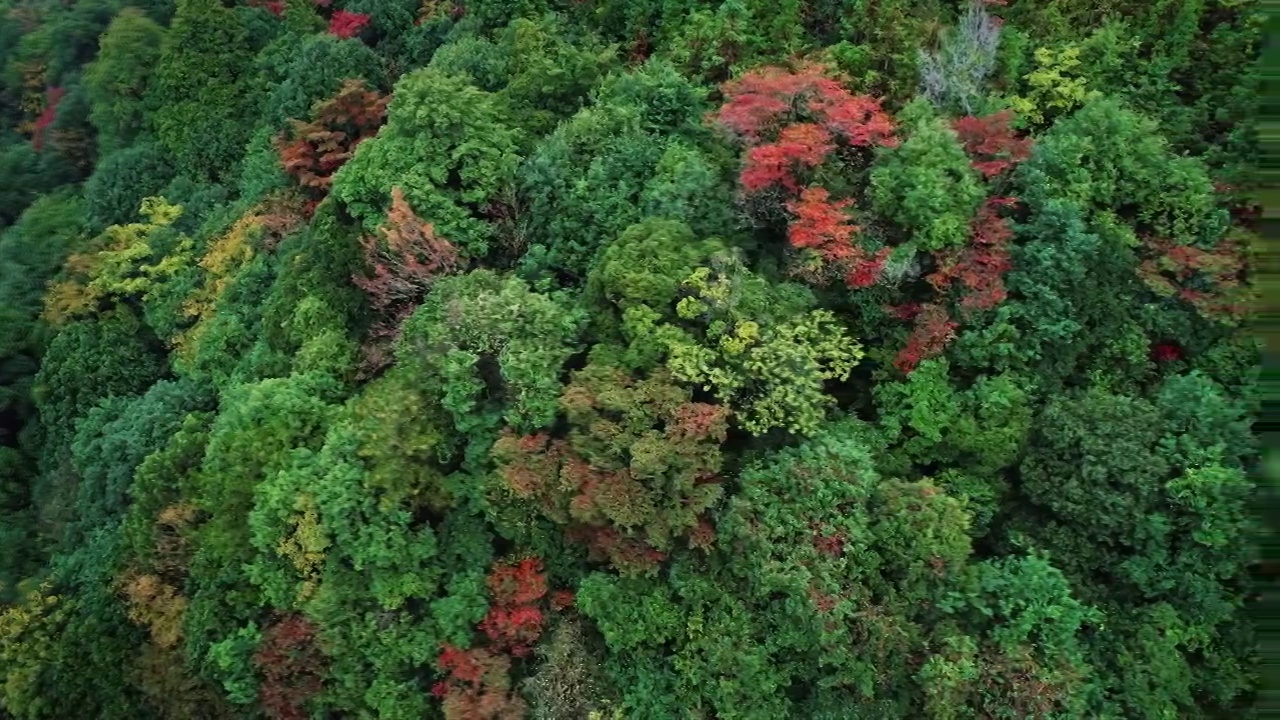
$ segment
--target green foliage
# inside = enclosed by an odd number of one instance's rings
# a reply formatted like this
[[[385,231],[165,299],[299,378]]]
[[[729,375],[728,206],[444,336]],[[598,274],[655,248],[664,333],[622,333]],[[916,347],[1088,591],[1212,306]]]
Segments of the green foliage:
[[[631,227],[603,252],[599,264],[588,278],[590,296],[609,300],[620,321],[615,328],[627,351],[618,359],[632,367],[650,367],[663,362],[675,379],[707,391],[734,410],[739,425],[757,436],[777,427],[799,434],[812,433],[824,417],[829,401],[824,385],[829,380],[845,380],[862,353],[831,312],[812,309],[813,300],[807,291],[795,285],[771,285],[730,255],[716,252],[723,245],[716,240],[695,243],[689,228],[678,222],[653,220]],[[613,352],[606,344],[594,351],[601,356]]]
[[[905,472],[910,466],[923,467],[939,463],[984,477],[1014,465],[1019,459],[1032,423],[1028,394],[1017,376],[1004,374],[979,378],[968,390],[958,391],[948,379],[949,363],[944,358],[922,361],[905,381],[879,384],[874,390],[882,431],[895,441],[894,460]]]
[[[565,0],[150,0],[0,1],[0,715],[4,718],[610,718],[1045,718],[1248,718],[1260,687],[1255,598],[1274,595],[1254,540],[1261,341],[1247,332],[1257,275],[1261,15],[1255,2],[1181,0],[1017,3],[902,0],[569,1]]]
[[[238,14],[214,0],[179,0],[176,15],[167,33],[147,94],[150,123],[160,143],[172,156],[179,172],[196,179],[218,179],[232,176],[249,137],[251,112],[257,107],[251,84],[246,76],[252,66],[252,54],[244,24]]]
[[[667,339],[667,364],[676,378],[713,392],[719,400],[734,407],[744,430],[759,435],[777,426],[801,435],[816,431],[831,401],[824,391],[826,381],[845,380],[863,353],[832,313],[818,309],[787,321],[762,315],[739,295],[750,297],[749,281],[736,278],[733,266],[717,272],[705,267],[697,269],[684,283],[682,299],[675,310],[681,319],[704,325],[702,332],[692,335],[675,331]],[[632,341],[646,342],[638,332]]]
[[[181,426],[183,419],[191,412],[207,408],[209,402],[188,382],[160,381],[151,386],[146,393],[135,397],[110,397],[84,415],[76,424],[76,434],[71,449],[72,462],[79,477],[75,503],[77,514],[68,540],[73,543],[84,540],[83,534],[114,526],[123,518],[130,498],[129,490],[137,468],[151,454],[160,450]]]
[[[1022,195],[1033,208],[1044,207],[1052,198],[1074,202],[1100,222],[1112,225],[1121,218],[1132,223],[1136,234],[1152,233],[1180,244],[1197,244],[1210,247],[1217,243],[1228,226],[1228,216],[1214,198],[1213,183],[1200,160],[1175,155],[1152,123],[1110,99],[1095,101],[1058,123],[1037,143],[1032,159],[1018,167],[1018,181]]]
[[[424,391],[413,374],[401,366],[370,384],[352,404],[356,432],[361,440],[359,455],[369,468],[366,483],[384,493],[385,503],[392,505],[405,501],[437,508],[446,507],[448,496],[443,487],[442,465],[450,459],[451,451],[448,416],[434,395]]]
[[[896,223],[908,233],[907,238],[921,249],[934,251],[963,245],[969,238],[969,224],[985,194],[973,168],[953,130],[920,99],[902,112],[907,136],[898,147],[884,150],[870,174],[870,197],[874,211]]]
[[[146,128],[146,109],[143,98],[160,59],[165,35],[164,29],[148,18],[138,8],[124,8],[100,38],[98,56],[86,71],[85,82],[92,105],[91,121],[96,130],[99,152],[104,156],[129,146]]]
[[[85,233],[84,206],[80,199],[67,192],[43,197],[28,208],[17,223],[0,234],[0,335],[4,340],[0,348],[0,365],[4,390],[0,391],[0,411],[14,413],[21,417],[29,416],[31,378],[36,372],[38,359],[49,336],[37,322],[46,283],[53,278],[68,252],[81,242]]]
[[[1238,669],[1249,651],[1239,641],[1236,613],[1242,599],[1231,578],[1238,577],[1249,558],[1249,548],[1229,539],[1249,532],[1244,504],[1252,485],[1235,464],[1243,451],[1239,409],[1231,411],[1210,382],[1194,377],[1171,378],[1152,401],[1094,391],[1048,404],[1038,424],[1044,433],[1020,468],[1028,498],[1040,511],[1026,531],[1055,554],[1086,597],[1122,617],[1160,615],[1162,627],[1174,628],[1166,641],[1157,644],[1139,627],[1150,620],[1112,620],[1100,642],[1121,644],[1136,660],[1131,670],[1122,670],[1115,660],[1115,648],[1100,644],[1096,664],[1129,676],[1112,681],[1137,691],[1135,674],[1156,673],[1161,705],[1185,712],[1194,701],[1177,689],[1196,673],[1223,673],[1225,686],[1215,702],[1226,702],[1240,691]],[[1215,429],[1211,436],[1186,425],[1193,415]],[[1141,695],[1123,696],[1117,701],[1127,708],[1136,707],[1149,690]],[[1181,671],[1156,670],[1152,664],[1183,666]],[[1192,385],[1199,386],[1194,398],[1186,394]],[[1234,435],[1235,447],[1222,443]]]
[[[260,76],[256,79],[262,87],[263,107],[260,123],[274,132],[280,130],[288,118],[305,119],[315,103],[333,96],[346,79],[363,78],[371,87],[386,89],[384,62],[372,49],[354,40],[343,40],[327,34],[307,35],[299,41],[296,37],[285,37],[259,54]]]
[[[448,74],[468,76],[474,84],[503,98],[518,126],[529,137],[538,137],[552,131],[558,122],[574,114],[585,103],[588,94],[614,64],[614,52],[589,38],[569,38],[566,24],[556,16],[549,15],[537,20],[519,18],[514,20],[492,41],[472,35],[463,35],[456,41],[446,44],[433,56],[430,67]]]
[[[529,247],[522,265],[526,276],[557,275],[567,282],[582,282],[600,249],[629,226],[653,214],[683,221],[705,235],[723,233],[733,222],[724,213],[731,185],[723,167],[698,147],[702,131],[696,125],[705,108],[705,92],[682,77],[667,63],[653,62],[634,72],[613,76],[597,90],[594,103],[563,124],[536,146],[520,172],[520,185],[529,199]]]
[[[1070,112],[1089,101],[1100,97],[1098,91],[1088,91],[1086,79],[1079,76],[1081,72],[1080,48],[1073,46],[1068,46],[1057,50],[1045,47],[1039,48],[1034,53],[1036,68],[1024,77],[1028,87],[1028,96],[1014,96],[1009,99],[1009,105],[1020,114],[1037,123],[1045,122],[1046,116]]]
[[[146,390],[162,372],[164,366],[138,317],[126,309],[121,309],[97,319],[73,323],[67,326],[53,338],[34,381],[33,394],[43,427],[46,457],[67,448],[73,438],[76,421],[101,400],[109,397],[134,395]]]
[[[406,324],[396,352],[400,362],[412,368],[435,393],[458,431],[482,440],[503,422],[523,430],[533,430],[553,423],[561,389],[561,367],[577,350],[584,314],[565,297],[533,293],[523,281],[480,269],[466,275],[442,279]]]
[[[173,170],[163,151],[156,143],[135,144],[103,158],[85,183],[84,192],[88,218],[95,229],[102,230],[111,225],[122,225],[135,219],[144,198],[158,195],[172,180]]]
[[[5,680],[1,706],[9,713],[22,718],[36,718],[53,717],[53,702],[43,692],[42,681],[58,651],[57,639],[65,624],[68,607],[66,600],[51,592],[47,585],[38,589],[28,589],[18,603],[8,606],[0,617],[0,655],[3,659]]]
[[[463,78],[447,75],[427,68],[405,75],[396,85],[386,124],[376,138],[360,145],[354,158],[335,175],[332,192],[370,234],[384,219],[392,187],[399,187],[417,214],[432,221],[437,231],[471,256],[483,257],[488,251],[494,228],[483,219],[483,211],[505,183],[511,181],[517,160],[515,150],[519,134],[511,128],[495,96],[468,85]]]
[[[1096,379],[1113,387],[1132,389],[1151,371],[1147,339],[1133,311],[1139,296],[1135,258],[1122,227],[1105,227],[1090,231],[1081,208],[1075,204],[1056,200],[1045,203],[1017,233],[1026,241],[1014,251],[1014,268],[1006,277],[1006,287],[1019,301],[999,306],[956,340],[955,353],[958,362],[970,368],[989,367],[1025,374],[1040,393],[1052,393],[1062,383]]]

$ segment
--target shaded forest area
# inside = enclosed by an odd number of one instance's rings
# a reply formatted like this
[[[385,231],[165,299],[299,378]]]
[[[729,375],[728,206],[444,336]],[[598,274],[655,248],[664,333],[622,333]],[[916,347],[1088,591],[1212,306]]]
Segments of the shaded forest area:
[[[1255,436],[1263,345],[1247,328],[1256,303],[1261,12],[1250,0],[165,0],[0,0],[0,719],[270,718],[505,719],[1140,719],[1257,717],[1263,675],[1252,605],[1264,579],[1255,475],[1268,463]]]

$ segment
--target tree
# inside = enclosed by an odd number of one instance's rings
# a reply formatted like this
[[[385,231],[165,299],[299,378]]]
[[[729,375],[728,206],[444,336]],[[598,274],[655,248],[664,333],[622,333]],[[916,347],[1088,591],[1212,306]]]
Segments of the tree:
[[[504,184],[512,179],[517,160],[515,153],[517,133],[510,128],[495,97],[466,84],[465,80],[425,68],[406,75],[396,85],[386,124],[374,140],[360,145],[355,155],[333,178],[332,193],[369,232],[375,232],[385,215],[393,186],[400,188],[411,207],[469,255],[482,258],[488,251],[493,229],[483,218],[483,211]]]
[[[167,34],[147,94],[150,124],[162,146],[171,154],[180,173],[195,179],[216,179],[231,177],[242,156],[251,128],[252,109],[256,106],[247,77],[252,66],[252,51],[245,26],[239,15],[214,0],[179,0],[177,12]]]
[[[572,305],[562,296],[551,296],[533,292],[523,281],[482,269],[438,281],[424,303],[410,317],[396,346],[397,362],[411,368],[433,387],[458,432],[468,437],[474,448],[485,454],[502,422],[526,432],[552,424],[562,388],[561,373],[565,362],[579,350],[579,337],[585,318],[581,309]]]
[[[135,8],[124,8],[101,37],[97,59],[87,69],[85,80],[92,106],[91,121],[96,129],[99,151],[104,157],[133,143],[146,128],[146,108],[144,97],[161,56],[165,35],[164,29]]]
[[[707,548],[713,538],[705,515],[722,495],[718,477],[722,460],[719,448],[726,436],[729,411],[726,407],[692,401],[689,392],[673,383],[669,374],[659,371],[637,382],[621,369],[592,364],[574,374],[560,401],[570,428],[567,439],[553,438],[544,432],[524,436],[507,431],[492,449],[507,491],[519,502],[532,502],[537,511],[588,543],[594,557],[607,560],[624,573],[652,573],[680,539],[692,547]]]
[[[356,275],[351,280],[367,294],[371,305],[378,318],[370,333],[374,345],[369,348],[375,368],[387,360],[376,360],[385,352],[377,346],[388,339],[394,340],[404,322],[436,279],[457,269],[461,262],[457,250],[447,239],[437,236],[433,227],[422,222],[409,207],[401,191],[397,188],[392,190],[392,206],[388,213],[387,224],[379,228],[379,238],[367,236],[361,240],[366,260],[372,271],[372,276]]]
[[[654,61],[636,71],[609,77],[596,92],[596,101],[573,116],[535,146],[519,173],[519,186],[528,199],[528,249],[521,261],[522,276],[551,275],[564,286],[582,284],[601,249],[632,225],[652,216],[682,221],[706,235],[723,233],[738,222],[727,210],[731,193],[723,164],[701,148],[706,140],[697,122],[705,106],[706,92],[681,76],[670,64]]]
[[[275,143],[280,155],[280,163],[285,171],[296,178],[298,183],[320,197],[327,193],[339,168],[353,157],[360,143],[374,136],[385,120],[389,98],[369,89],[361,81],[346,81],[334,97],[316,104],[312,109],[312,120],[308,122],[294,121],[291,132],[276,139]]]
[[[135,218],[145,198],[159,195],[173,178],[173,168],[159,145],[145,141],[103,157],[85,184],[84,190],[88,217],[95,230],[101,231],[112,225],[124,225]]]
[[[919,100],[903,113],[910,118],[907,137],[900,146],[883,152],[870,175],[870,196],[873,209],[879,214],[894,221],[906,232],[906,239],[920,249],[935,251],[964,244],[967,238],[969,224],[985,194],[966,157],[956,132]]]

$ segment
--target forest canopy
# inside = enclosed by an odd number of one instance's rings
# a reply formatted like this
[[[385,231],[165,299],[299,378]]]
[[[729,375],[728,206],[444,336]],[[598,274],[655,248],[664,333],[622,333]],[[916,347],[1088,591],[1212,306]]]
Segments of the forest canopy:
[[[1256,0],[779,0],[72,0],[0,0],[0,719],[441,718],[445,720],[1138,719],[1259,717],[1264,679],[1253,606],[1277,577],[1259,555],[1268,529],[1258,516],[1262,345],[1251,329],[1256,303],[1261,12]]]

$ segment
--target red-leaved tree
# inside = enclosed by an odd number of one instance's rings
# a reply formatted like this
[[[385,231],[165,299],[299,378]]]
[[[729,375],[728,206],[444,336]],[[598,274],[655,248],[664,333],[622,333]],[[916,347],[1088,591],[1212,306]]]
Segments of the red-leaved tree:
[[[291,131],[275,140],[284,170],[295,178],[301,186],[310,190],[316,200],[322,199],[331,186],[333,176],[342,165],[353,156],[358,144],[375,135],[385,120],[390,97],[366,87],[362,80],[347,80],[333,98],[318,103],[312,110],[312,118],[309,122],[293,121]]]
[[[994,308],[1006,298],[1002,275],[1012,268],[1009,244],[1014,236],[1008,220],[999,214],[1002,209],[1013,207],[1017,199],[1008,197],[987,198],[972,223],[970,244],[960,248],[943,250],[935,253],[937,268],[926,280],[940,293],[945,293],[957,283],[967,291],[958,303],[963,310],[984,310]]]
[[[1145,256],[1139,266],[1138,275],[1151,290],[1164,297],[1176,298],[1190,304],[1203,318],[1235,325],[1248,314],[1252,298],[1250,289],[1244,282],[1245,260],[1240,244],[1231,239],[1222,240],[1213,248],[1208,250],[1189,245],[1180,245],[1166,239],[1153,238],[1145,240],[1143,251]]]
[[[1030,156],[1032,141],[1015,133],[1011,111],[956,119],[952,125],[974,167],[992,185],[993,193],[973,218],[967,245],[928,252],[903,248],[899,259],[893,245],[879,245],[864,235],[853,214],[857,187],[837,195],[816,181],[821,178],[855,179],[869,158],[868,149],[899,145],[894,122],[873,97],[851,93],[824,66],[810,63],[791,69],[764,66],[722,85],[725,102],[709,119],[745,148],[739,180],[747,210],[769,224],[785,217],[791,274],[818,285],[839,278],[851,291],[891,283],[902,293],[889,315],[914,324],[894,366],[907,374],[923,359],[941,353],[960,325],[955,318],[996,307],[1007,297],[1003,277],[1012,267],[1013,231],[1005,212],[1017,203],[999,192],[1009,170]],[[924,283],[919,283],[919,268],[933,266]]]
[[[447,676],[433,687],[433,694],[442,699],[443,713],[448,720],[501,720],[524,717],[527,708],[520,696],[511,689],[510,674],[514,659],[528,657],[542,634],[547,610],[562,610],[572,605],[572,593],[562,590],[549,593],[548,581],[540,559],[529,557],[517,560],[496,562],[486,580],[490,593],[490,609],[478,627],[486,637],[485,645],[464,650],[445,644],[436,663]]]
[[[1032,145],[1031,138],[1019,138],[1010,126],[1014,116],[1012,111],[1006,110],[994,114],[980,117],[968,116],[956,119],[952,125],[966,151],[973,160],[972,165],[987,178],[992,178],[1001,174],[1030,157]]]
[[[386,221],[379,229],[377,236],[364,236],[361,241],[369,274],[353,276],[352,282],[367,294],[376,319],[370,330],[365,349],[365,373],[374,372],[388,361],[387,349],[407,318],[418,305],[434,281],[442,276],[456,271],[462,265],[462,258],[454,245],[436,233],[432,225],[421,220],[410,207],[399,187],[392,189],[392,201]]]
[[[370,16],[366,14],[356,13],[338,9],[330,18],[328,32],[333,35],[344,39],[356,37],[370,21]]]
[[[914,318],[915,324],[906,346],[899,353],[894,362],[894,366],[904,374],[908,374],[923,360],[941,354],[946,345],[953,339],[958,324],[951,319],[946,309],[938,304],[922,304]]]
[[[794,216],[788,227],[788,239],[791,246],[802,253],[808,251],[819,260],[815,263],[800,263],[793,267],[793,273],[810,280],[821,281],[824,274],[838,273],[850,288],[864,288],[875,284],[891,249],[885,248],[873,253],[866,250],[856,241],[857,226],[853,225],[846,211],[853,204],[851,199],[832,201],[827,190],[817,185],[803,190],[797,200],[788,201],[786,208]]]
[[[445,645],[437,661],[438,666],[448,675],[433,687],[432,693],[441,700],[445,720],[523,720],[527,712],[527,705],[517,692],[512,691],[510,673],[512,661],[511,656],[483,648],[461,649]]]
[[[253,660],[262,675],[260,698],[265,714],[274,720],[305,720],[310,716],[305,707],[306,702],[322,690],[326,659],[316,642],[316,630],[310,621],[300,615],[290,615],[270,625],[264,630],[259,647]]]
[[[712,122],[725,130],[747,148],[740,179],[745,190],[753,193],[780,186],[793,194],[800,191],[802,171],[818,166],[840,147],[861,148],[897,146],[893,122],[875,98],[851,93],[823,65],[806,63],[793,70],[770,66],[751,71],[722,85],[726,103],[711,118]]]
[[[489,612],[479,626],[488,638],[490,647],[507,652],[514,657],[526,657],[542,633],[544,614],[538,604],[548,593],[547,581],[538,558],[527,558],[514,563],[498,563],[492,570],[487,582],[492,596]]]
[[[874,285],[889,251],[866,252],[857,241],[857,230],[846,211],[854,202],[849,198],[833,199],[828,189],[812,182],[814,170],[830,162],[848,162],[868,148],[897,146],[894,123],[875,98],[849,92],[823,64],[803,63],[792,70],[773,66],[756,69],[722,85],[725,102],[709,119],[745,147],[739,180],[748,206],[767,216],[780,206],[789,218],[788,239],[792,248],[800,251],[790,272],[817,284],[838,277],[854,288]]]

